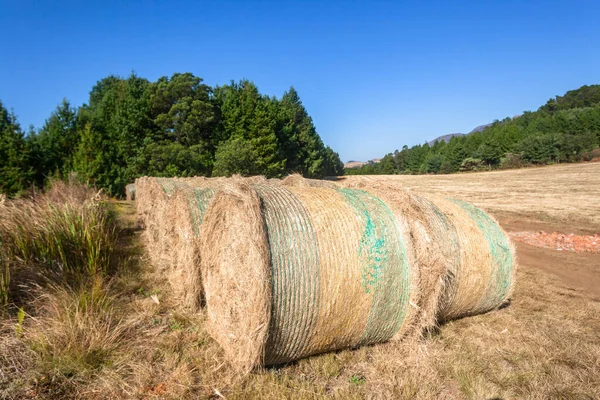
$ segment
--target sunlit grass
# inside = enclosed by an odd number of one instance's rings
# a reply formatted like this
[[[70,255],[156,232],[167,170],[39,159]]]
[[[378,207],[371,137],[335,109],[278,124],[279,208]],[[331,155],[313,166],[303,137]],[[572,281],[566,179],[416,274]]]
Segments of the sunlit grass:
[[[83,188],[76,191],[63,190],[58,196],[53,192],[30,199],[8,200],[0,204],[0,241],[2,245],[0,249],[0,304],[5,305],[11,301],[11,287],[24,282],[15,282],[16,276],[24,276],[36,283],[47,280],[75,285],[90,277],[105,273],[111,264],[111,259],[116,239],[116,228],[106,203],[91,190]],[[87,197],[80,192],[87,190]]]

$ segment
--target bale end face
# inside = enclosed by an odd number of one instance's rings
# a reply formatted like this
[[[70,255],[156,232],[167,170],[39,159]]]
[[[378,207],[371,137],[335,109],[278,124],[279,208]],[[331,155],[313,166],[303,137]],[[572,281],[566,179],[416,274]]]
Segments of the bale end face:
[[[202,276],[206,301],[209,331],[221,346],[234,367],[238,368],[243,374],[263,364],[271,311],[271,292],[270,259],[266,230],[261,212],[261,202],[255,192],[246,184],[231,184],[223,187],[216,193],[212,204],[206,212],[202,234]]]

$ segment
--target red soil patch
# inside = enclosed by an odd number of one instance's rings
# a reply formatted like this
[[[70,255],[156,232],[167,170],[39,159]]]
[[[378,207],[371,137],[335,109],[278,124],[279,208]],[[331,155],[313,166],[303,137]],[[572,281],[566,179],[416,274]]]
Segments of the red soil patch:
[[[581,253],[600,253],[600,238],[598,234],[590,235],[586,235],[564,234],[555,232],[549,233],[542,231],[536,232],[525,231],[521,232],[510,232],[509,234],[513,240],[535,246],[561,251],[571,251]]]

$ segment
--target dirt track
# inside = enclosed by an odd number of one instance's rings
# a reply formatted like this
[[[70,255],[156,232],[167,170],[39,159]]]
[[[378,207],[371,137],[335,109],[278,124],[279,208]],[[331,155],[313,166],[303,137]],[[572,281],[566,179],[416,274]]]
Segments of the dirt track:
[[[600,298],[600,254],[588,253],[578,253],[567,251],[559,251],[537,247],[523,243],[515,243],[520,267],[525,268],[533,268],[551,273],[557,276],[570,288],[577,291],[584,292],[594,297]],[[557,223],[532,221],[520,218],[504,217],[499,220],[505,230],[509,232],[532,231],[546,231],[551,232],[556,231],[564,233],[576,233],[566,225]],[[584,233],[590,233],[590,230],[583,230]]]

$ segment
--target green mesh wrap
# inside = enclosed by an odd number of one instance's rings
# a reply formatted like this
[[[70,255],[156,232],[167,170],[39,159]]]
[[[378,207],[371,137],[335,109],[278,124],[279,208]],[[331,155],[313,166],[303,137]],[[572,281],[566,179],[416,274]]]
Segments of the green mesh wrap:
[[[390,339],[401,327],[407,312],[410,286],[409,281],[409,265],[406,247],[400,233],[400,229],[396,220],[389,208],[378,198],[362,190],[350,189],[339,189],[354,209],[358,217],[364,219],[365,225],[360,245],[359,258],[364,261],[362,285],[367,293],[373,293],[373,303],[366,328],[358,345],[381,342]]]
[[[513,268],[513,258],[508,238],[494,220],[483,211],[471,204],[460,200],[450,199],[456,204],[460,206],[475,222],[484,235],[489,244],[492,263],[491,274],[486,296],[491,307],[498,306],[508,295],[512,284]]]

